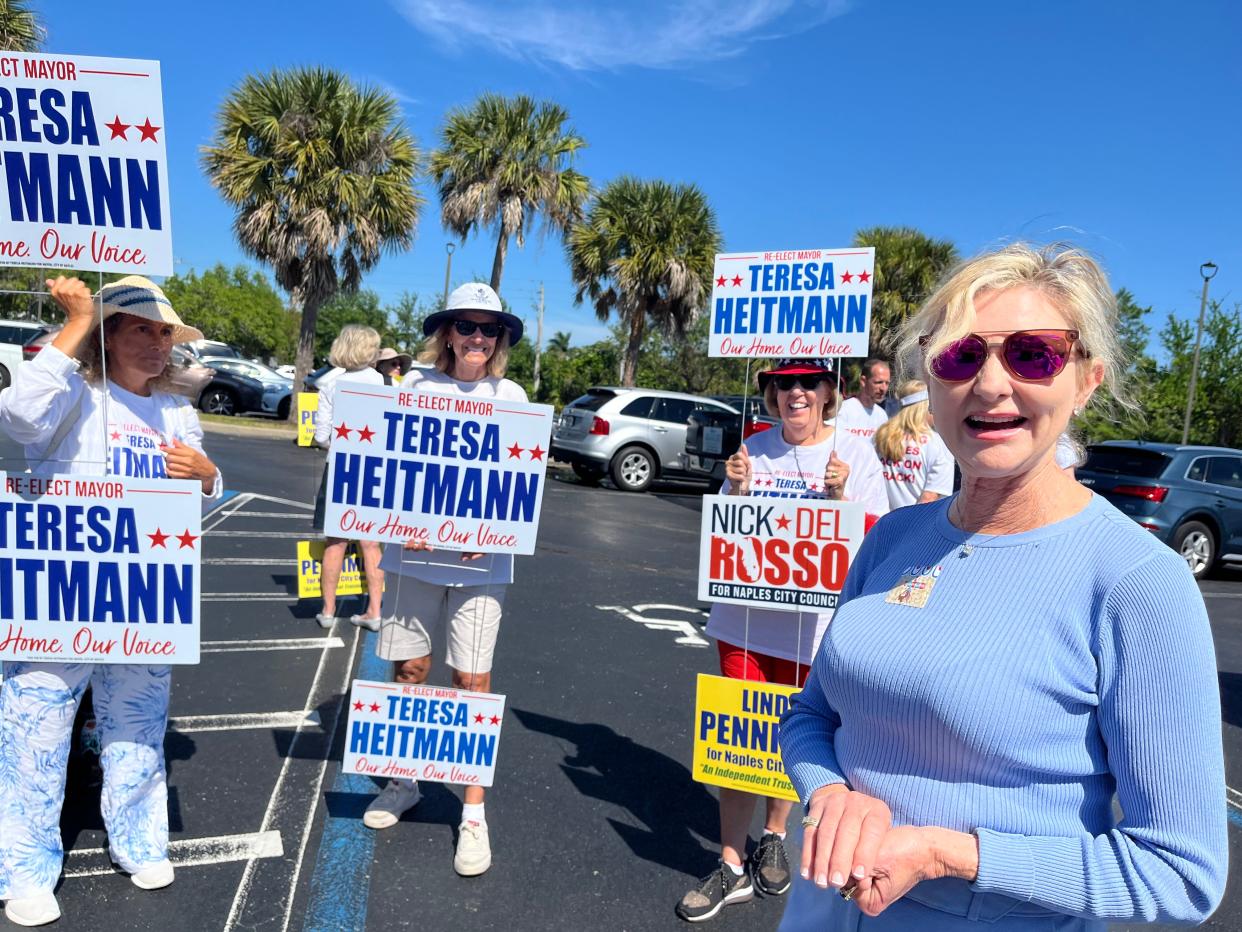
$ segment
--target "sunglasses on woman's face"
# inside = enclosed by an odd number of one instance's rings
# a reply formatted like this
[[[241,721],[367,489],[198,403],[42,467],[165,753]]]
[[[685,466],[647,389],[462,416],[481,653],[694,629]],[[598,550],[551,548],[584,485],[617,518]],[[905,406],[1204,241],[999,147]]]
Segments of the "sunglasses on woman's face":
[[[826,375],[819,373],[809,373],[796,375],[782,374],[773,376],[773,381],[779,391],[791,391],[796,384],[806,391],[814,391],[818,385],[826,379]]]
[[[454,329],[459,335],[467,337],[473,335],[476,330],[480,330],[485,338],[496,339],[503,330],[503,324],[493,322],[481,323],[464,319],[453,320]]]
[[[1053,378],[1063,370],[1070,357],[1079,338],[1079,331],[1070,329],[1022,330],[1008,333],[999,344],[1001,362],[1010,375],[1022,382],[1037,382]],[[942,382],[958,383],[973,380],[983,367],[994,344],[987,342],[986,335],[972,333],[952,343],[927,362],[931,373]],[[926,346],[931,338],[924,336],[920,338],[920,346]],[[1090,355],[1080,348],[1083,355]]]

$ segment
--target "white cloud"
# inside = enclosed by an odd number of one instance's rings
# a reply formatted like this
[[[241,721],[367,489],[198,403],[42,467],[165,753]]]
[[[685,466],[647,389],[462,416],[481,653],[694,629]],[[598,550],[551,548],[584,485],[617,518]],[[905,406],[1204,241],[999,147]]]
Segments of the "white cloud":
[[[612,70],[625,67],[674,68],[741,55],[755,42],[803,32],[847,11],[850,0],[645,0],[592,5],[588,0],[391,0],[410,23],[451,50],[459,51],[468,46],[493,50],[510,57],[553,63],[575,70]]]

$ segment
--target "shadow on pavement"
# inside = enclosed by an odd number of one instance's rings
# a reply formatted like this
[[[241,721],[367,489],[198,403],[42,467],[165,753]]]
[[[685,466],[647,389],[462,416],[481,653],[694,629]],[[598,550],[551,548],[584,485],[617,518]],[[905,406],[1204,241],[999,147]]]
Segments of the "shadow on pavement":
[[[1237,727],[1242,727],[1242,674],[1225,671],[1218,671],[1218,678],[1221,701],[1222,717],[1225,724]]]
[[[694,876],[706,873],[718,859],[718,852],[704,848],[699,839],[719,841],[718,802],[703,786],[693,781],[689,769],[668,756],[638,743],[606,726],[593,723],[578,723],[515,708],[513,713],[526,729],[575,743],[578,753],[566,757],[560,767],[581,794],[628,810],[645,827],[635,827],[608,817],[607,821],[637,857]]]

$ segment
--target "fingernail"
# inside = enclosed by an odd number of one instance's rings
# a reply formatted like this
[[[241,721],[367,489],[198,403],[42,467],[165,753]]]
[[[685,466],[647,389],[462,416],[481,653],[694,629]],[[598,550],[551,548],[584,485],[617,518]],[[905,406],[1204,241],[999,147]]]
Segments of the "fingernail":
[[[834,872],[831,877],[831,883],[835,886],[840,886],[844,884],[844,876],[839,872]]]
[[[853,871],[853,877],[860,880],[866,876],[866,872],[863,866],[860,865],[855,867]]]
[[[805,868],[801,870],[801,875],[803,879],[809,879],[810,875],[810,871]]]
[[[824,875],[817,876],[815,881],[818,886],[826,888],[828,886],[827,879]]]

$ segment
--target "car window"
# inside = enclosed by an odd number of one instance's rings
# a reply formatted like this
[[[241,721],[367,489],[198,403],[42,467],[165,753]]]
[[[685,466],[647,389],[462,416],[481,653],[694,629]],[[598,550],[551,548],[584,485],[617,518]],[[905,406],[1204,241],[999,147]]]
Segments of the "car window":
[[[689,417],[696,407],[696,402],[690,399],[672,398],[660,398],[652,416],[656,420],[672,423],[685,424]]]
[[[0,342],[23,345],[32,337],[38,333],[37,329],[26,327],[22,327],[11,325],[0,325]]]
[[[1242,458],[1222,456],[1209,458],[1207,482],[1237,488],[1242,488]]]
[[[1192,463],[1187,472],[1187,479],[1198,481],[1206,481],[1207,466],[1209,458],[1205,457],[1200,457]]]
[[[733,413],[726,406],[700,402],[695,405],[695,410],[702,411],[720,413]]]
[[[620,412],[623,415],[641,418],[645,418],[649,417],[654,400],[654,396],[641,396],[628,403]]]
[[[606,402],[615,397],[616,393],[609,390],[591,389],[587,393],[573,401],[569,406],[594,411],[599,410]]]
[[[1081,468],[1086,471],[1091,471],[1147,478],[1157,478],[1163,473],[1169,462],[1169,457],[1157,451],[1135,447],[1109,446],[1088,446],[1086,459]]]

